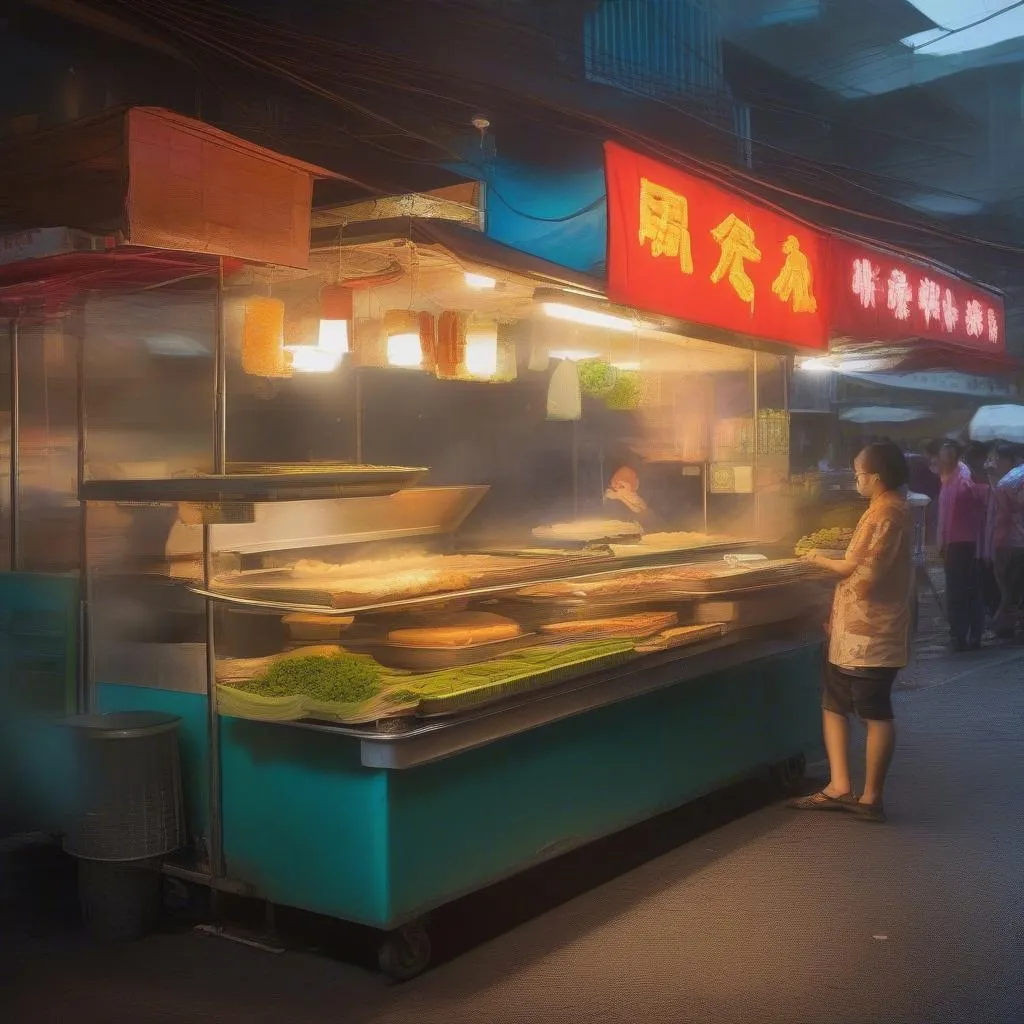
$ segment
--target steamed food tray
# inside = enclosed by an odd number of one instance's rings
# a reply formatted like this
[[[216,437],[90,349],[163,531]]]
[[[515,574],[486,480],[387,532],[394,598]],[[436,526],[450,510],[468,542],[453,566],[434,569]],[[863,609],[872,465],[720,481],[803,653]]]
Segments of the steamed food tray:
[[[469,670],[456,676],[434,680],[424,680],[421,688],[414,685],[420,696],[418,713],[422,718],[456,714],[522,693],[544,689],[623,662],[632,657],[634,642],[626,640],[611,640],[599,643],[551,645],[546,653],[551,665],[530,665],[524,658],[520,664],[510,663],[507,667],[493,663],[480,665],[476,674]],[[501,674],[504,667],[508,674]]]
[[[828,576],[824,571],[800,559],[783,559],[734,565],[721,562],[630,569],[592,575],[585,578],[540,583],[525,587],[515,595],[515,599],[529,603],[556,602],[567,604],[602,600],[619,604],[677,600],[683,601],[709,594],[729,593],[788,584]]]

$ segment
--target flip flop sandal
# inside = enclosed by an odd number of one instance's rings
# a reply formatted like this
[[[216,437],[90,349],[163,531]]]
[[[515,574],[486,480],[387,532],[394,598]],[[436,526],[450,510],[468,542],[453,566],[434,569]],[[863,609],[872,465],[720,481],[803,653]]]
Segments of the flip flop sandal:
[[[857,805],[857,797],[851,792],[834,798],[822,791],[787,802],[787,806],[793,809],[802,810],[817,810],[824,811],[849,810]]]
[[[885,823],[887,819],[882,804],[866,804],[857,802],[849,806],[849,809],[864,821],[878,823]]]

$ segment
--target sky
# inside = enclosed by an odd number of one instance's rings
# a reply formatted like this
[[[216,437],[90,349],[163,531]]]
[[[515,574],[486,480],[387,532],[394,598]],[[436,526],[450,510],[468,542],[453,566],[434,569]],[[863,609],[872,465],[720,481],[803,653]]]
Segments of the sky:
[[[922,55],[941,56],[967,52],[1024,36],[1024,4],[1014,4],[1009,0],[908,0],[919,10],[942,28],[920,33],[906,38],[901,41]],[[998,14],[985,23],[964,28],[992,14]]]

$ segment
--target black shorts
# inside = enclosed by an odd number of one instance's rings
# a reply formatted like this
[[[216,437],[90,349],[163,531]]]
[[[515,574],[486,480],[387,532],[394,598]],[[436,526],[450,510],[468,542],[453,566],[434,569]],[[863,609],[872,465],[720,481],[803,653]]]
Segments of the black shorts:
[[[899,669],[895,668],[867,668],[858,670],[858,675],[839,668],[827,661],[823,672],[822,693],[822,705],[825,710],[844,715],[855,713],[862,719],[868,721],[890,721],[894,718],[891,700],[891,690]]]

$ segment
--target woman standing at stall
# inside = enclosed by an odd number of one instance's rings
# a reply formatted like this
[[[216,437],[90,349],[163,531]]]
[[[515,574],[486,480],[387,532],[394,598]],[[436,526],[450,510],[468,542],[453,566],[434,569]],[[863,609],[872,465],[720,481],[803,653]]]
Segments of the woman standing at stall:
[[[821,791],[791,804],[798,809],[851,811],[870,821],[884,822],[883,787],[895,746],[891,690],[897,674],[908,662],[913,584],[913,522],[902,491],[908,480],[908,467],[902,451],[890,441],[868,445],[854,460],[857,491],[870,502],[857,527],[844,558],[835,560],[811,551],[807,559],[842,578],[836,588],[829,628],[828,656],[822,687],[823,731],[830,771],[830,781]],[[849,714],[857,713],[867,728],[865,786],[859,798],[853,793],[849,764]]]

